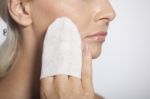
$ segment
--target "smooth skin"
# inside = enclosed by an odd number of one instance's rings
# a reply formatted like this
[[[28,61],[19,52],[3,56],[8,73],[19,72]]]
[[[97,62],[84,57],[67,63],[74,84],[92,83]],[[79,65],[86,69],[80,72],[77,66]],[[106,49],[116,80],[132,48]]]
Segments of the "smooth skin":
[[[13,65],[12,69],[7,76],[0,80],[0,99],[95,99],[101,99],[101,96],[95,95],[92,82],[92,60],[98,57],[101,52],[102,42],[97,42],[85,37],[93,33],[101,31],[107,32],[109,22],[113,20],[115,16],[115,14],[112,8],[107,0],[8,0],[8,9],[11,17],[18,25],[20,32],[21,38],[20,45],[17,57]],[[41,59],[43,47],[43,42],[46,31],[48,27],[54,20],[61,16],[66,16],[70,18],[77,26],[81,34],[81,38],[83,43],[83,62],[81,79],[76,78],[72,76],[58,75],[53,77],[49,77],[41,80],[41,85],[39,78],[40,78],[41,64]]]

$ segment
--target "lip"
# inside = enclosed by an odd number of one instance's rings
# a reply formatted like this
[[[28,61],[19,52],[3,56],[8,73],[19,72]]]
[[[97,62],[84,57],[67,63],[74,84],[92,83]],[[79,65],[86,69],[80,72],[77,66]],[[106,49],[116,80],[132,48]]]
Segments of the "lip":
[[[104,42],[105,40],[106,35],[107,37],[107,32],[95,32],[97,33],[93,33],[85,37],[87,38],[87,39],[98,42]]]

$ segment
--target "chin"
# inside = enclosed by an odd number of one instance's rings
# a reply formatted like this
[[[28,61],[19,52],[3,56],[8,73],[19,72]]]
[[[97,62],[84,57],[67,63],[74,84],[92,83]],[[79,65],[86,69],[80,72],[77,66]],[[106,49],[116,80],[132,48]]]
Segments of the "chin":
[[[101,55],[101,51],[96,51],[98,52],[91,52],[92,56],[92,59],[96,59],[97,58]]]
[[[97,46],[91,46],[90,49],[91,54],[92,58],[93,59],[94,59],[98,58],[101,54],[101,46],[99,45]]]

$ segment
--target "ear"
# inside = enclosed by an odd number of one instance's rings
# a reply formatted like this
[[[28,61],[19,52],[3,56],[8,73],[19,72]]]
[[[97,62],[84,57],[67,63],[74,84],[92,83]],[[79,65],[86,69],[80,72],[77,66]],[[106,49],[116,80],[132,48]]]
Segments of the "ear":
[[[15,22],[22,26],[27,26],[31,24],[32,22],[31,14],[30,9],[30,2],[27,0],[8,0],[8,8],[10,15]]]

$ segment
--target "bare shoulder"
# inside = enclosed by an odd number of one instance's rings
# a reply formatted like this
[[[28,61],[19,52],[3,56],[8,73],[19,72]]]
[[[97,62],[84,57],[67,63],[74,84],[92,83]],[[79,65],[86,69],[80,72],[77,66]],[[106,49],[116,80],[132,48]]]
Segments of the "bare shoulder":
[[[104,97],[96,93],[95,94],[95,99],[104,99]]]

